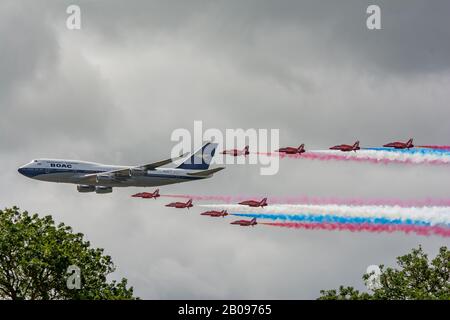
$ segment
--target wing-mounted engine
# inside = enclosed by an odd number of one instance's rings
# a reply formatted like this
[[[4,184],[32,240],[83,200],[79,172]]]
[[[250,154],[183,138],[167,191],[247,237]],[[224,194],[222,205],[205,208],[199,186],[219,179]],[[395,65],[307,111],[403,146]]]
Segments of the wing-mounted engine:
[[[95,186],[95,191],[97,194],[101,194],[110,193],[113,191],[112,187],[98,186],[96,188]]]
[[[77,191],[82,193],[93,192],[95,191],[95,186],[89,185],[77,185]]]

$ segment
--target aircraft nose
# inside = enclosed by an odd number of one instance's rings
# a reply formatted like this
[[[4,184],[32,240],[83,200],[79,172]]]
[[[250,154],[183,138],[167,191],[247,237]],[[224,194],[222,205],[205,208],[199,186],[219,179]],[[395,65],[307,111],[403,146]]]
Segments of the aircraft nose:
[[[19,169],[18,167],[18,172],[21,174],[26,176],[26,171],[25,167],[20,167]]]

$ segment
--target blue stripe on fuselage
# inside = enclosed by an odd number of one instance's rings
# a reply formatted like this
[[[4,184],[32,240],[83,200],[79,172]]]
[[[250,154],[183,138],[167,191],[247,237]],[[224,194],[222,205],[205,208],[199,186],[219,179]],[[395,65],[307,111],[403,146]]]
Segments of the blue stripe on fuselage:
[[[18,172],[25,176],[32,178],[42,175],[61,173],[85,174],[91,174],[108,172],[109,171],[93,170],[85,170],[67,169],[45,168],[18,168]],[[183,179],[192,180],[201,179],[205,177],[191,176],[174,175],[162,174],[153,174],[151,173],[143,177],[152,178],[150,177],[161,178]]]

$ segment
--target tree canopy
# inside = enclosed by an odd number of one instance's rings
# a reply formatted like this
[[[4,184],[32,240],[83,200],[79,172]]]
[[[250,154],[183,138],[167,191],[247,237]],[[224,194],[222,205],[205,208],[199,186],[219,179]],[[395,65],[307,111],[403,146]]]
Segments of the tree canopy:
[[[387,268],[383,265],[379,266],[380,272],[377,278],[377,285],[372,287],[368,292],[360,292],[352,287],[348,287],[340,286],[338,290],[321,290],[321,295],[320,300],[366,300],[370,299],[385,300],[429,300],[433,299],[446,300],[450,300],[450,251],[445,247],[441,247],[436,257],[430,261],[420,245],[418,249],[413,249],[412,252],[397,258],[398,268]],[[366,284],[374,279],[375,272],[363,274],[363,279]]]
[[[133,287],[127,287],[127,281],[124,277],[121,281],[108,281],[107,276],[116,270],[110,255],[104,255],[104,250],[99,248],[92,248],[89,241],[83,239],[84,235],[80,233],[73,233],[72,228],[62,223],[56,225],[51,216],[40,217],[36,214],[31,215],[25,211],[21,211],[16,207],[0,210],[0,298],[7,299],[133,299]],[[73,281],[76,285],[77,278],[79,286],[70,285]],[[74,268],[79,270],[79,276],[74,272]]]

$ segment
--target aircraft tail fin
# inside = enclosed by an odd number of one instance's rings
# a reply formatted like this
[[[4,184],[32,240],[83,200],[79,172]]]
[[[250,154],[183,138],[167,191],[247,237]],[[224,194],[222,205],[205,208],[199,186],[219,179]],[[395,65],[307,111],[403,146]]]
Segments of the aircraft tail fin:
[[[251,224],[255,225],[256,223],[257,225],[256,218],[252,218],[254,219],[251,219]]]
[[[267,198],[263,198],[260,203],[261,206],[267,206]]]
[[[353,146],[353,149],[355,149],[359,148],[359,143],[361,142],[357,141],[356,141]]]
[[[160,194],[159,193],[159,189],[156,189],[154,192],[154,196],[159,196]]]
[[[189,205],[187,206],[192,205],[192,199],[190,199],[186,202],[186,205]]]
[[[244,153],[247,154],[249,154],[249,147],[247,144],[244,149]]]
[[[306,145],[302,144],[298,147],[299,152],[300,151],[304,150],[304,146]]]
[[[413,145],[413,138],[410,138],[407,142],[407,147],[412,147]]]
[[[213,157],[215,153],[216,148],[218,144],[216,143],[206,142],[200,149],[195,152],[181,164],[177,168],[181,169],[196,170],[207,170]]]

